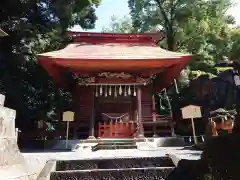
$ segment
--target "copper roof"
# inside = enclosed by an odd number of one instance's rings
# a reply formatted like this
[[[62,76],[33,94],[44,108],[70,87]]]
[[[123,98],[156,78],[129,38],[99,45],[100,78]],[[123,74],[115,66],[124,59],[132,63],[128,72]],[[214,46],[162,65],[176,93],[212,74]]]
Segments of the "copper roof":
[[[158,47],[148,46],[144,46],[124,44],[103,44],[99,45],[79,43],[72,43],[74,44],[70,44],[65,48],[61,50],[57,51],[50,52],[42,54],[39,54],[39,56],[44,56],[49,58],[66,59],[73,59],[77,60],[77,59],[81,60],[86,59],[105,59],[103,60],[112,59],[117,59],[121,60],[132,59],[138,60],[151,59],[157,59],[161,60],[168,59],[178,59],[188,55],[180,53],[172,52],[162,49]]]
[[[71,32],[70,35],[72,38],[72,43],[69,44],[63,49],[56,51],[49,52],[38,55],[38,63],[46,69],[56,82],[62,81],[61,76],[60,78],[61,71],[84,72],[94,72],[115,71],[138,72],[149,72],[158,70],[166,70],[166,80],[170,81],[178,75],[181,70],[187,63],[190,59],[190,55],[188,54],[179,53],[168,51],[156,46],[156,43],[159,38],[161,39],[162,35],[152,33],[146,34],[125,34],[103,33],[77,33]],[[165,85],[167,83],[161,82]]]

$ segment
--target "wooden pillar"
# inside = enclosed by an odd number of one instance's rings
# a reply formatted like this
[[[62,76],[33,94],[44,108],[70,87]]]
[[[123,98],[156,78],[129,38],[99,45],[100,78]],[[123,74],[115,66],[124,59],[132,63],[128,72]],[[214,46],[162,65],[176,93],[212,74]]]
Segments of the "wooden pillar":
[[[79,109],[80,111],[79,106],[80,106],[79,101],[79,96],[80,96],[79,92],[79,88],[77,88],[73,94],[73,106],[75,115],[74,116],[74,124],[77,124],[75,125],[73,125],[73,137],[74,139],[78,139],[79,138],[77,133],[79,125],[78,127],[77,123],[78,125],[79,119]]]
[[[155,96],[153,93],[152,98],[152,108],[153,122],[153,134],[154,132],[153,137],[158,137],[158,135],[156,133],[156,111],[155,100]]]
[[[91,117],[90,122],[89,126],[90,124],[89,131],[89,135],[88,139],[95,139],[95,133],[94,129],[95,123],[95,88],[93,85],[92,90],[92,97],[91,101],[92,99],[91,108]]]
[[[138,87],[137,90],[137,101],[138,117],[138,124],[139,128],[138,137],[140,138],[144,137],[144,130],[142,122],[142,96],[141,87]]]

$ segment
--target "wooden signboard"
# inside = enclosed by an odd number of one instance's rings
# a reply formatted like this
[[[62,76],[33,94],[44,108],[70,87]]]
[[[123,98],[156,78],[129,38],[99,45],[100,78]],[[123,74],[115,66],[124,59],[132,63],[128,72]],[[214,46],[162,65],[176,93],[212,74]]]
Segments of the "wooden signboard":
[[[68,143],[69,129],[69,123],[74,121],[74,112],[68,111],[67,111],[63,113],[63,121],[67,122],[66,137],[66,149],[68,147]]]
[[[194,143],[197,144],[197,139],[195,131],[194,118],[200,118],[202,117],[201,112],[201,108],[202,107],[193,105],[189,105],[187,106],[186,106],[182,108],[181,107],[182,115],[183,119],[191,119],[192,128],[193,132],[194,139]]]
[[[202,117],[201,112],[201,108],[200,106],[188,105],[190,106],[186,106],[182,108],[181,107],[182,115],[183,119],[200,118]]]
[[[63,113],[63,121],[70,122],[74,121],[74,112],[68,111],[67,111]]]

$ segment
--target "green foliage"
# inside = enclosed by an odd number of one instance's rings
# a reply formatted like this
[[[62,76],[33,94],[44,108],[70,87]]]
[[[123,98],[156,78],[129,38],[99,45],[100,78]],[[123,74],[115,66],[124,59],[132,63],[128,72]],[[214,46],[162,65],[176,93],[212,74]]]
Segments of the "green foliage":
[[[231,39],[231,48],[230,55],[231,59],[236,61],[240,61],[240,31],[239,27],[232,29],[231,33],[230,31],[231,35],[230,37],[231,37],[230,41]]]
[[[197,70],[199,71],[191,71],[190,75],[189,76],[190,79],[196,79],[201,76],[206,75],[211,79],[212,78],[217,77],[217,76],[211,73],[208,73],[203,71]]]
[[[68,39],[63,36],[63,32],[74,25],[79,25],[83,28],[93,28],[96,19],[95,12],[95,8],[98,4],[100,0],[71,0],[67,1],[63,0],[57,0],[53,1],[47,0],[9,0],[0,2],[1,11],[0,12],[0,27],[10,35],[0,39],[0,57],[1,61],[0,74],[0,89],[1,93],[6,94],[6,106],[18,110],[17,123],[18,127],[23,127],[27,124],[31,123],[31,120],[38,120],[47,117],[57,119],[56,109],[61,110],[71,107],[71,98],[70,94],[61,89],[57,88],[43,68],[36,64],[36,55],[40,53],[59,49],[64,46]]]
[[[111,33],[109,32],[116,33],[131,33],[135,31],[132,25],[131,17],[130,19],[128,16],[124,16],[123,18],[119,19],[115,16],[112,16],[111,19],[111,21],[108,27],[103,27],[102,32],[107,32]]]
[[[153,28],[158,27],[166,32],[166,37],[159,45],[166,49],[183,52],[187,52],[193,55],[192,60],[189,65],[189,70],[198,70],[217,75],[219,73],[218,69],[214,68],[214,65],[225,56],[235,60],[240,58],[240,32],[238,28],[233,28],[232,25],[235,22],[233,17],[226,14],[227,10],[234,4],[229,0],[206,1],[204,0],[189,0],[185,1],[179,0],[130,0],[128,1],[131,12],[131,19],[125,17],[121,19],[113,18],[109,26],[103,29],[104,32],[150,32]],[[179,79],[187,78],[186,74],[182,77],[182,73]]]
[[[186,0],[188,1],[176,0],[129,0],[129,6],[131,10],[131,14],[134,28],[135,28],[142,32],[148,31],[153,27],[157,25],[162,27],[166,34],[166,39],[161,45],[167,49],[177,51],[188,52],[193,54],[193,60],[190,64],[192,68],[197,69],[200,62],[212,65],[220,58],[224,55],[227,56],[231,48],[230,40],[228,23],[233,23],[233,17],[229,16],[225,16],[226,11],[231,7],[231,0],[225,0],[209,1],[201,0]]]

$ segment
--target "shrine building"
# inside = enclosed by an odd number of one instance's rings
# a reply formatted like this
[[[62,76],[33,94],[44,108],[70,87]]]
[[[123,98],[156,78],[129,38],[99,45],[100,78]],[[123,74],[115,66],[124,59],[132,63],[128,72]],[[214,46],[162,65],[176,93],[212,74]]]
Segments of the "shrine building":
[[[153,93],[157,93],[170,86],[173,81],[179,74],[189,61],[191,56],[185,54],[167,51],[158,47],[156,44],[165,37],[162,33],[123,34],[105,33],[71,32],[66,33],[71,37],[71,42],[63,49],[56,51],[39,54],[37,58],[38,63],[45,69],[58,86],[70,90],[73,95],[73,110],[75,113],[75,120],[70,125],[70,130],[72,137],[77,139],[85,137],[93,138],[102,137],[104,138],[143,137],[147,135],[147,129],[149,125],[155,127],[153,134],[157,136],[156,128],[156,124],[160,123],[165,120],[161,115],[156,115],[155,108],[155,102]]]

